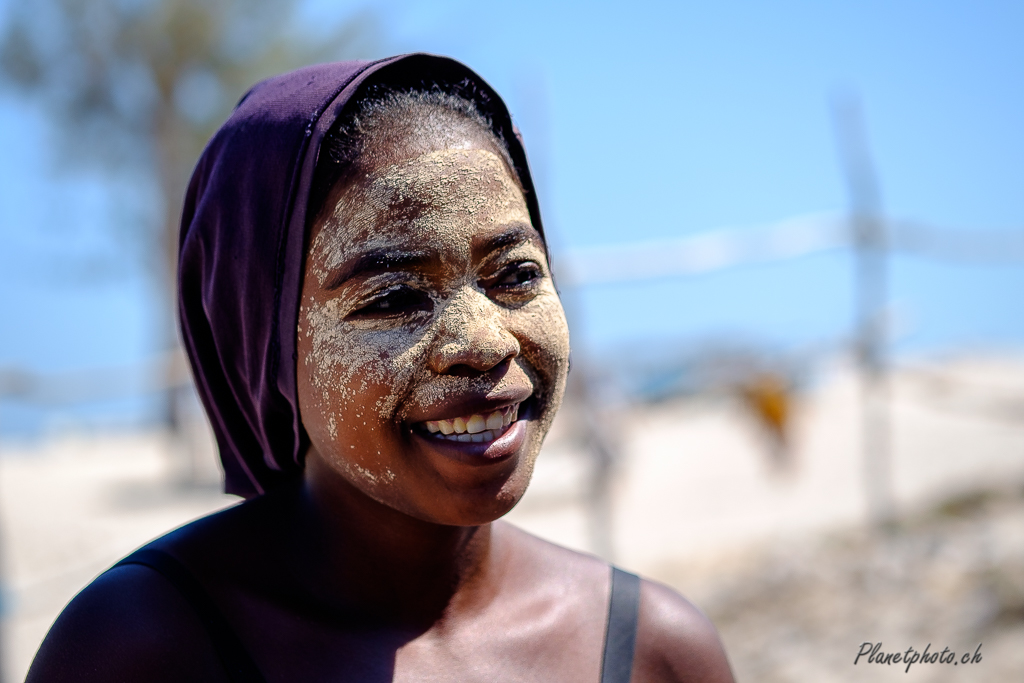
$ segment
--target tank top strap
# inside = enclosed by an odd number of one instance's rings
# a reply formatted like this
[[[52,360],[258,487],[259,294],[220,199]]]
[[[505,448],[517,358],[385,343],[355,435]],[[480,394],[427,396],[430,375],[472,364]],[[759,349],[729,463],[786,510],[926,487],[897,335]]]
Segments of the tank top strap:
[[[232,683],[266,683],[265,679],[232,627],[203,586],[181,562],[166,552],[149,548],[143,548],[134,552],[113,566],[139,565],[148,567],[159,573],[170,582],[193,608],[206,628],[215,649]]]
[[[611,586],[607,626],[603,653],[601,683],[629,683],[633,665],[638,621],[640,594],[640,577],[612,566]]]

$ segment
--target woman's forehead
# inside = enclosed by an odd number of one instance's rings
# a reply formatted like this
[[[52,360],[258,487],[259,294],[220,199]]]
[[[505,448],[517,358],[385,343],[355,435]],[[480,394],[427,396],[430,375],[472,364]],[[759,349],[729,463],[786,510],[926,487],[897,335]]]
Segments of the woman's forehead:
[[[363,204],[352,207],[357,212],[364,210],[375,212],[391,222],[402,219],[407,213],[440,214],[458,212],[469,213],[488,211],[493,220],[500,220],[501,215],[511,212],[520,213],[525,207],[523,196],[502,161],[492,152],[482,149],[445,149],[428,152],[399,164],[388,166],[368,175],[361,198]]]
[[[425,152],[412,158],[374,170],[367,174],[370,187],[381,189],[388,188],[400,191],[407,188],[420,188],[428,190],[463,179],[474,177],[500,179],[504,180],[503,176],[508,176],[508,182],[512,181],[501,159],[491,151],[467,145],[463,147],[453,147]]]
[[[485,241],[494,235],[525,226],[539,244],[540,236],[532,227],[523,193],[501,158],[489,150],[477,148],[447,148],[430,151],[398,163],[374,168],[361,180],[353,183],[339,195],[333,208],[318,225],[311,244],[310,262],[318,264],[318,270],[328,271],[363,254],[383,250],[428,250],[438,252],[469,249],[474,242]]]

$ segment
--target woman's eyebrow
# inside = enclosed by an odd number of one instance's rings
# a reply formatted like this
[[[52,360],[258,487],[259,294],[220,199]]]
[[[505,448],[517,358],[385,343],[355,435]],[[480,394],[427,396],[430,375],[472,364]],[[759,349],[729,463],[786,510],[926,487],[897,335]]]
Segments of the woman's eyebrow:
[[[431,260],[432,256],[429,251],[400,251],[385,249],[377,249],[366,253],[340,266],[331,276],[326,283],[325,289],[329,291],[336,289],[354,277],[366,277],[377,274],[420,266]]]
[[[540,242],[540,236],[531,225],[524,223],[517,223],[507,227],[502,231],[487,237],[478,242],[474,241],[472,249],[475,254],[486,254],[512,246],[535,240]]]

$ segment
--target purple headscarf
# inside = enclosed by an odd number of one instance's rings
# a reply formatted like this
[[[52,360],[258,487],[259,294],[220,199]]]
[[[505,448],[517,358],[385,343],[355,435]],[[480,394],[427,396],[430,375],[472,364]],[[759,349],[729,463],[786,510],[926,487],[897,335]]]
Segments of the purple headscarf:
[[[481,112],[492,119],[494,131],[505,140],[524,189],[533,225],[544,234],[522,142],[501,99],[476,73],[452,59],[415,53],[372,62],[356,61],[315,65],[263,81],[252,88],[208,144],[195,169],[185,198],[179,242],[179,310],[182,334],[200,396],[215,432],[225,473],[225,492],[251,498],[300,473],[308,439],[300,422],[296,377],[296,337],[308,220],[307,205],[321,142],[348,102],[356,101],[371,83],[399,87],[472,86]]]

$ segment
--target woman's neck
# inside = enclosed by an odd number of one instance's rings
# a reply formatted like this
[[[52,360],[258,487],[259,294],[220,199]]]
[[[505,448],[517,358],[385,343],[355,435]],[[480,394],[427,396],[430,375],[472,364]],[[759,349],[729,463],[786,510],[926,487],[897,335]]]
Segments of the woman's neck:
[[[495,593],[501,562],[496,561],[498,546],[490,524],[475,526],[449,526],[422,521],[372,499],[315,458],[308,460],[303,483],[296,491],[294,537],[287,541],[293,552],[291,564],[323,607],[368,615],[413,626],[431,624],[452,612],[483,607]]]

